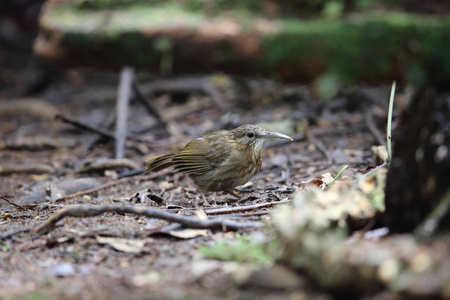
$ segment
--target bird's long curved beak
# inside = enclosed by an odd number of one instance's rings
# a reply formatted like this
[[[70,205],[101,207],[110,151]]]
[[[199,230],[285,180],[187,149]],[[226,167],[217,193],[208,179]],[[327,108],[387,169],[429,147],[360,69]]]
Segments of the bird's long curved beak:
[[[272,132],[266,132],[260,136],[261,138],[268,139],[285,139],[291,141],[293,141],[294,140],[290,137],[286,135],[280,133]]]

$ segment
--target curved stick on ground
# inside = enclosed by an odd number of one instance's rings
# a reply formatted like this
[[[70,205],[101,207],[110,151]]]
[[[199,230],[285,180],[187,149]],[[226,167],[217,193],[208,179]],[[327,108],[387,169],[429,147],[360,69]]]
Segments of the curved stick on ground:
[[[261,208],[269,207],[280,204],[285,204],[290,202],[290,199],[286,199],[288,198],[278,201],[264,203],[260,203],[251,205],[242,206],[230,207],[226,207],[210,209],[205,210],[206,215],[213,215],[226,214],[245,211],[255,210]]]
[[[60,210],[48,220],[34,228],[31,232],[37,234],[44,234],[53,230],[57,222],[65,217],[91,217],[100,215],[109,212],[113,212],[121,214],[128,213],[146,216],[150,218],[156,218],[178,223],[187,227],[199,229],[239,230],[251,228],[263,228],[263,223],[259,222],[237,222],[224,219],[200,220],[189,217],[178,215],[160,210],[146,207],[129,205],[105,205],[91,206],[87,205],[85,206],[78,206],[65,208]]]

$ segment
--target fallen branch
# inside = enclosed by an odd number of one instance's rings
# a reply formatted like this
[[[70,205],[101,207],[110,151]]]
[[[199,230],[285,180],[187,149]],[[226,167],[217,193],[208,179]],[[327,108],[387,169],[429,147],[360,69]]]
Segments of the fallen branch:
[[[290,200],[289,199],[285,199],[280,201],[274,202],[263,203],[251,205],[241,206],[231,207],[212,209],[205,210],[206,215],[224,214],[237,212],[248,211],[266,207],[269,207],[280,204],[285,204],[290,202]]]
[[[84,206],[80,206],[68,207],[60,210],[49,219],[31,230],[32,233],[39,234],[44,234],[53,230],[57,222],[65,217],[91,217],[100,215],[104,213],[112,212],[120,214],[130,213],[133,214],[146,216],[150,218],[156,218],[178,223],[189,228],[204,229],[238,230],[253,228],[262,228],[263,224],[260,222],[238,222],[222,219],[200,220],[193,218],[166,212],[161,210],[141,206],[125,205],[99,205],[97,206],[88,205]]]

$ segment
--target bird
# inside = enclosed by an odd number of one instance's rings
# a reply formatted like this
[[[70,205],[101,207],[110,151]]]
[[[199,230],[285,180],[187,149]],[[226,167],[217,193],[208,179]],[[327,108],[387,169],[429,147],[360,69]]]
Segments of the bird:
[[[269,132],[257,125],[246,124],[229,131],[221,130],[208,133],[201,137],[193,140],[176,153],[163,154],[150,159],[146,161],[146,170],[144,174],[155,172],[171,167],[176,171],[187,175],[191,178],[197,187],[202,192],[213,192],[223,191],[239,198],[233,191],[235,187],[245,184],[261,170],[262,163],[261,150],[264,142],[269,139],[282,139],[293,141],[292,137],[276,132]],[[202,193],[203,199],[206,200]]]

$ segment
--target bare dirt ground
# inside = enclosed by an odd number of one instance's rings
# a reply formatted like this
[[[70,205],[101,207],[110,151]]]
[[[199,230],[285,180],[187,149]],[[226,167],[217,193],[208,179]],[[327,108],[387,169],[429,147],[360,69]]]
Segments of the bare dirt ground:
[[[185,96],[162,93],[151,100],[167,123],[167,133],[156,122],[135,100],[131,104],[128,124],[130,132],[146,141],[128,141],[125,157],[131,161],[117,165],[102,164],[101,159],[114,157],[114,141],[97,138],[97,134],[79,130],[68,124],[55,120],[54,115],[58,113],[98,127],[105,127],[114,110],[117,76],[69,70],[61,73],[61,77],[32,98],[5,97],[0,103],[1,165],[0,192],[6,199],[0,200],[0,230],[2,235],[41,224],[61,208],[77,205],[126,204],[151,207],[191,217],[197,209],[212,210],[219,208],[239,207],[287,200],[298,183],[328,172],[336,173],[346,164],[351,165],[344,175],[353,176],[358,172],[364,172],[372,163],[370,147],[378,142],[367,128],[365,110],[375,110],[375,120],[383,124],[384,111],[377,111],[372,101],[386,103],[387,88],[360,88],[343,95],[329,107],[318,101],[308,87],[283,87],[278,97],[266,99],[257,97],[243,104],[242,99],[228,97],[220,106],[211,96],[193,92]],[[206,260],[196,250],[223,238],[234,239],[236,232],[209,230],[191,238],[178,238],[170,235],[170,222],[135,215],[108,213],[90,218],[64,218],[53,232],[39,236],[24,232],[5,237],[0,242],[0,299],[30,298],[107,299],[123,298],[176,299],[304,299],[330,298],[308,285],[293,289],[277,289],[237,284],[223,263],[207,268],[201,263]],[[224,193],[206,193],[210,206],[206,206],[189,177],[169,171],[164,171],[144,177],[140,175],[117,180],[118,174],[129,170],[132,163],[139,168],[143,167],[145,159],[180,148],[189,141],[213,130],[230,129],[244,123],[259,123],[267,129],[291,135],[295,141],[273,143],[263,150],[263,169],[241,191],[239,201]],[[242,221],[270,220],[271,205],[246,211],[209,216]],[[82,195],[71,197],[78,191],[105,185],[102,189]],[[265,230],[239,230],[241,235],[256,235]],[[127,247],[106,238],[126,238]],[[95,170],[88,168],[97,161],[103,166]],[[20,204],[16,207],[5,200]]]

